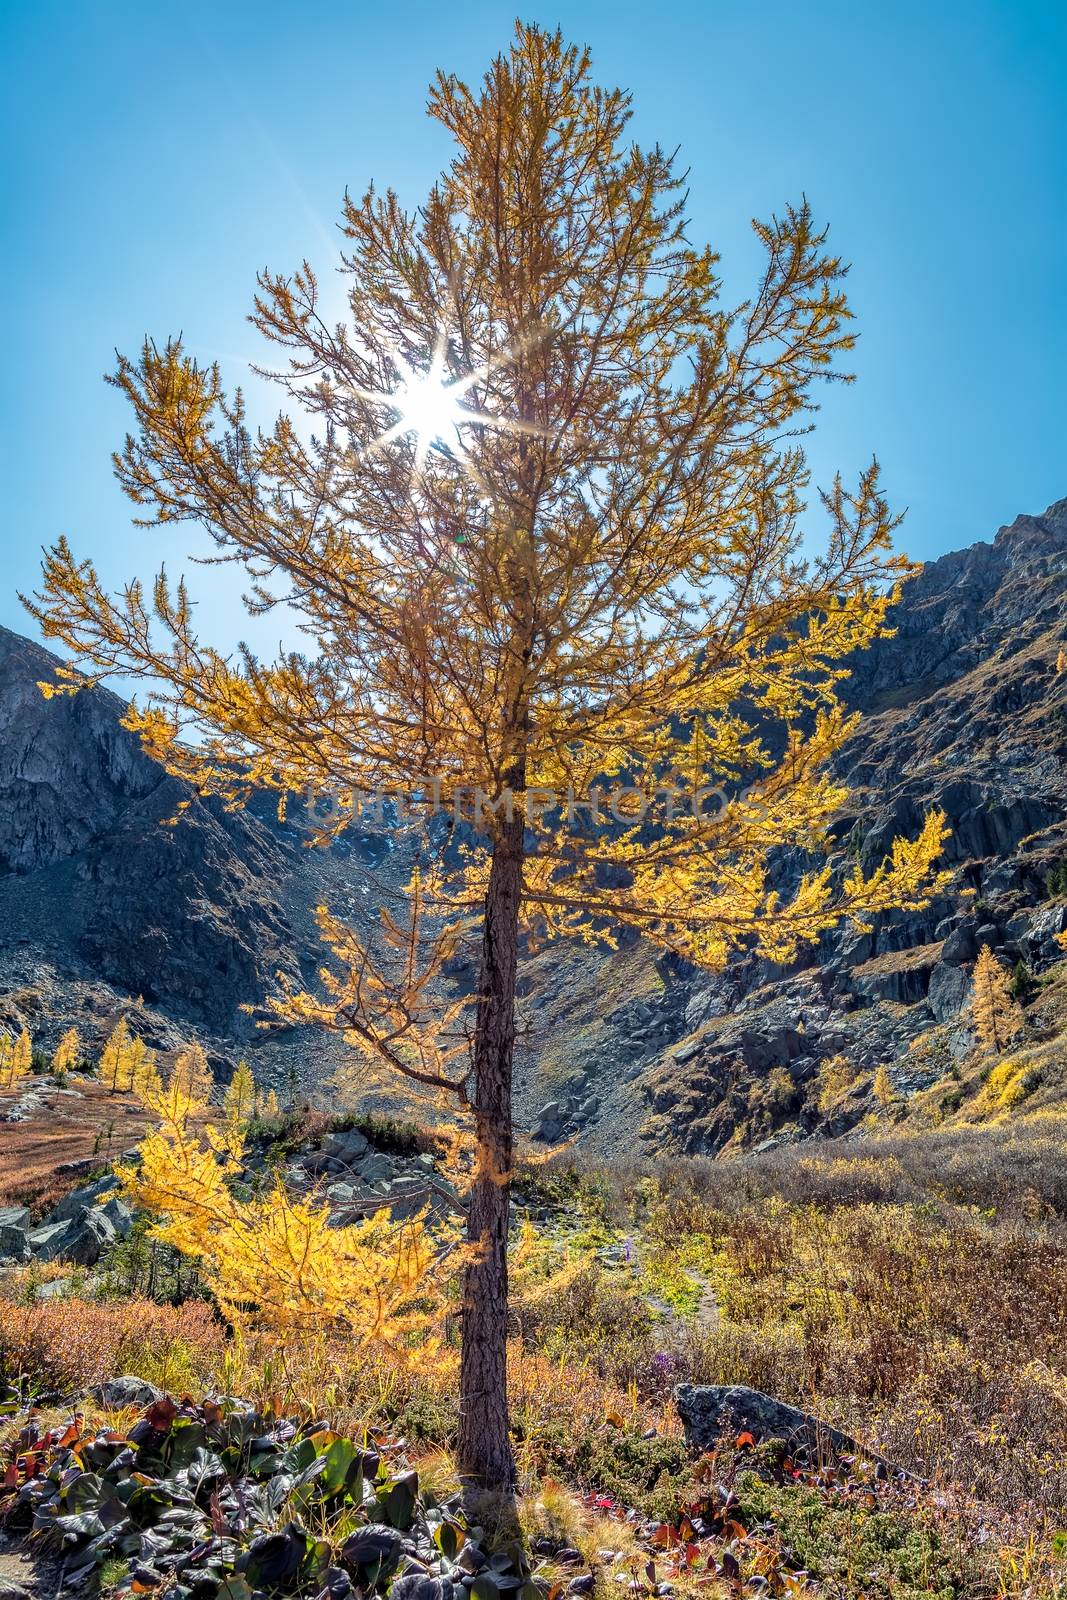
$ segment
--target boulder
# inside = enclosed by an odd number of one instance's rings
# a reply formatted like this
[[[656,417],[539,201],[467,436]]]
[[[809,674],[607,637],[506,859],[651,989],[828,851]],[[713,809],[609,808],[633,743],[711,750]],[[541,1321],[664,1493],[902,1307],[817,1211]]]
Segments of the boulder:
[[[358,1171],[361,1178],[364,1182],[373,1184],[387,1183],[395,1176],[395,1167],[393,1161],[381,1152],[373,1151],[359,1163]]]
[[[539,1112],[532,1131],[532,1137],[551,1143],[559,1138],[563,1130],[563,1118],[559,1102],[547,1102]]]
[[[67,1261],[84,1266],[94,1266],[106,1248],[113,1244],[119,1236],[117,1229],[99,1207],[92,1210],[85,1209],[76,1217],[47,1224],[31,1231],[28,1236],[30,1249],[36,1259],[44,1261]]]
[[[119,1180],[112,1174],[107,1174],[86,1185],[69,1193],[56,1205],[51,1214],[49,1221],[63,1221],[78,1217],[84,1210],[94,1207],[99,1198],[119,1188]]]
[[[0,1208],[0,1259],[6,1258],[21,1261],[29,1259],[30,1251],[28,1236],[31,1218],[27,1208],[18,1206]]]
[[[769,1438],[784,1439],[792,1451],[801,1451],[818,1460],[829,1453],[865,1456],[894,1475],[910,1476],[850,1436],[804,1411],[748,1386],[706,1386],[685,1383],[677,1386],[674,1393],[676,1408],[684,1426],[687,1446],[696,1454],[714,1450],[723,1436],[731,1439],[744,1431],[752,1432],[758,1442]]]
[[[945,937],[941,953],[941,960],[945,965],[957,967],[968,963],[975,958],[977,952],[973,923],[962,922],[950,930]]]
[[[119,1238],[123,1239],[127,1238],[132,1230],[134,1219],[134,1214],[127,1204],[116,1195],[112,1195],[99,1209],[99,1213],[111,1224]]]
[[[970,988],[969,976],[960,965],[949,965],[943,961],[935,967],[930,979],[927,1001],[937,1023],[946,1023],[959,1016],[964,1007]]]
[[[75,1176],[90,1172],[100,1163],[96,1158],[91,1156],[57,1164],[53,1170],[56,1176]]]
[[[364,1134],[356,1129],[330,1133],[323,1142],[323,1150],[326,1155],[337,1159],[346,1164],[353,1164],[366,1156],[370,1148],[369,1142]]]
[[[821,1422],[811,1414],[747,1386],[694,1385],[686,1383],[675,1388],[675,1405],[684,1427],[687,1447],[701,1453],[715,1448],[723,1436],[730,1437],[749,1430],[758,1438],[782,1438],[811,1450],[827,1444],[834,1450],[848,1452],[856,1448],[853,1439],[834,1428]]]
[[[91,1397],[99,1404],[115,1409],[131,1407],[148,1407],[163,1398],[163,1391],[152,1384],[136,1376],[125,1374],[107,1380],[91,1390]]]
[[[62,1298],[72,1286],[72,1279],[64,1277],[65,1278],[52,1279],[42,1284],[38,1284],[35,1289],[35,1299],[41,1299]]]

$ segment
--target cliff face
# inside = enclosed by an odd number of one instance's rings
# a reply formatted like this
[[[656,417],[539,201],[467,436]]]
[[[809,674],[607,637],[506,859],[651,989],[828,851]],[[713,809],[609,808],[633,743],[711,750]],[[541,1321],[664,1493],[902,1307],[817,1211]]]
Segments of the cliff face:
[[[45,701],[36,683],[52,680],[55,658],[32,642],[0,628],[0,870],[26,873],[74,855],[107,831],[130,804],[150,794],[160,784],[160,770],[142,754],[138,741],[119,726],[121,702],[104,691]]]
[[[51,681],[56,658],[8,630],[0,630],[0,939],[5,947],[39,946],[73,973],[100,977],[121,993],[162,1004],[201,1024],[223,1029],[239,1024],[238,1006],[262,993],[277,966],[292,969],[292,931],[279,904],[279,889],[290,870],[293,851],[256,818],[200,801],[143,754],[138,740],[120,726],[123,704],[104,689],[45,699],[37,681]],[[192,802],[176,827],[161,826],[184,798]]]
[[[713,979],[631,941],[612,954],[558,945],[525,961],[520,989],[519,1114],[548,1139],[574,1132],[605,1152],[672,1146],[712,1152],[847,1128],[870,1108],[870,1075],[883,1063],[903,1095],[930,1082],[966,1047],[970,964],[983,943],[1037,971],[1061,956],[1052,937],[1066,922],[1057,874],[1067,858],[1067,673],[1056,669],[1067,636],[1067,500],[1038,517],[1020,517],[994,539],[932,562],[907,586],[894,618],[896,634],[854,660],[847,698],[865,718],[838,763],[854,797],[833,830],[842,853],[874,866],[896,834],[913,831],[930,805],[944,806],[952,832],[947,854],[956,876],[950,892],[921,913],[883,918],[871,934],[841,929],[787,971],[748,957]],[[104,690],[45,701],[36,686],[56,664],[47,651],[0,629],[0,1005],[47,969],[49,1014],[86,1006],[101,1013],[142,995],[163,1035],[169,1022],[210,1033],[220,1048],[249,1034],[241,1006],[261,999],[278,969],[310,976],[316,952],[311,909],[321,899],[355,920],[372,920],[381,877],[394,891],[403,876],[379,840],[351,840],[342,851],[302,851],[299,832],[272,822],[267,810],[233,815],[194,796],[177,827],[160,826],[188,793],[146,757],[119,724],[121,704]],[[344,1052],[333,1042],[293,1036],[284,1067],[315,1083]],[[842,1054],[860,1074],[854,1090],[827,1110],[820,1086],[825,1062]],[[785,875],[801,862],[784,855]]]
[[[1063,956],[1052,936],[1067,924],[1058,873],[1067,856],[1067,674],[1056,667],[1067,638],[1067,500],[1038,517],[1021,516],[994,539],[932,562],[907,587],[893,617],[896,634],[854,660],[847,699],[865,718],[837,764],[852,793],[850,809],[833,830],[843,850],[873,868],[898,834],[914,832],[932,805],[944,808],[951,831],[945,857],[956,873],[949,893],[920,913],[884,917],[870,934],[841,929],[787,972],[744,960],[710,984],[692,974],[685,988],[687,1033],[650,1063],[642,1084],[652,1115],[645,1131],[703,1151],[845,1129],[870,1108],[870,1073],[886,1064],[895,1088],[905,1095],[937,1079],[966,1048],[971,965],[981,945],[990,945],[1004,961],[1039,971]],[[831,1113],[818,1107],[822,1064],[841,1053],[867,1077]]]

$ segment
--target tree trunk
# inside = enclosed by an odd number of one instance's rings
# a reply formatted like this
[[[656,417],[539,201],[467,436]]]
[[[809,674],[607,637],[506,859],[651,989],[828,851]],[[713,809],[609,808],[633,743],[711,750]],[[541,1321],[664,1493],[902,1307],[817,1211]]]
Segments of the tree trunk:
[[[509,1433],[506,1375],[508,1296],[507,1250],[512,1149],[512,1065],[515,1030],[514,1010],[519,910],[523,865],[523,817],[520,813],[502,823],[494,846],[486,899],[473,1070],[474,1106],[479,1165],[470,1197],[468,1239],[477,1252],[464,1271],[460,1399],[457,1467],[463,1478],[486,1488],[509,1489],[514,1486],[514,1466]]]

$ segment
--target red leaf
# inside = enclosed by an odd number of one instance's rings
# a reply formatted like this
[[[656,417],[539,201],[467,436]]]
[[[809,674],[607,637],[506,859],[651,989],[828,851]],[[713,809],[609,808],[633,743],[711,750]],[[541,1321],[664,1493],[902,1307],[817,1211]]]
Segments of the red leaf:
[[[756,1441],[754,1435],[748,1431],[744,1431],[738,1435],[735,1444],[736,1448],[750,1447],[755,1445]]]
[[[169,1430],[178,1412],[177,1404],[165,1397],[150,1406],[145,1415],[150,1424],[155,1431],[164,1432]]]

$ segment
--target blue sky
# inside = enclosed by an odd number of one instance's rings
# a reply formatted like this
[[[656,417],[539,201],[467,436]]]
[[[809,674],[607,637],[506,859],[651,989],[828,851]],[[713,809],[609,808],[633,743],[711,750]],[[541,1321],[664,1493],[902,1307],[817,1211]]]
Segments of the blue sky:
[[[729,297],[742,298],[758,260],[747,222],[806,194],[853,270],[849,286],[861,336],[855,387],[828,392],[811,458],[821,482],[839,465],[850,475],[876,451],[894,502],[910,508],[900,543],[923,559],[993,534],[999,525],[1067,494],[1067,9],[1061,2],[790,0],[649,4],[649,0],[556,1],[523,14],[592,45],[599,78],[634,91],[636,137],[680,148],[691,169],[691,234],[722,251]],[[181,330],[198,355],[219,357],[231,382],[257,354],[257,337],[245,321],[258,266],[290,267],[306,255],[324,276],[336,261],[335,223],[344,186],[359,192],[372,178],[415,205],[449,155],[447,136],[424,116],[425,87],[438,64],[472,79],[511,37],[512,3],[366,5],[360,0],[191,0],[180,5],[0,0],[0,129],[6,203],[0,216],[9,307],[2,395],[5,497],[0,623],[32,632],[13,591],[34,586],[40,546],[65,531],[111,582],[181,565],[196,537],[134,530],[108,461],[127,424],[123,400],[101,382],[115,351]],[[241,620],[237,582],[216,571],[191,574],[204,632],[218,643],[271,641]]]

